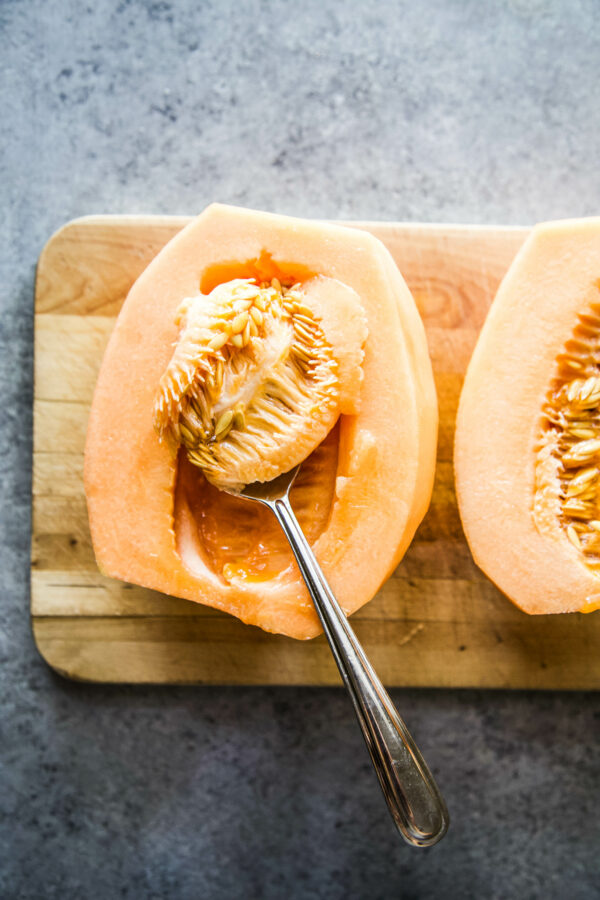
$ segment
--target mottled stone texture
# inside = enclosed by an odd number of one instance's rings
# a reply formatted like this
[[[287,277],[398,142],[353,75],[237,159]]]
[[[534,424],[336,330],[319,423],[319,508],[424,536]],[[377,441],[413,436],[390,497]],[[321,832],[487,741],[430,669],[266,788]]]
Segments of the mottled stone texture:
[[[557,0],[378,2],[220,0],[171,2],[3,0],[0,4],[1,188],[4,214],[0,222],[0,462],[1,682],[0,895],[5,898],[545,898],[581,900],[600,896],[599,695],[397,690],[393,694],[432,764],[454,816],[451,831],[441,846],[421,853],[404,846],[394,834],[346,698],[337,690],[94,687],[67,683],[49,672],[32,645],[27,615],[30,502],[33,277],[37,256],[51,232],[69,218],[88,213],[194,213],[212,199],[309,216],[513,224],[600,212],[600,44],[597,3]]]

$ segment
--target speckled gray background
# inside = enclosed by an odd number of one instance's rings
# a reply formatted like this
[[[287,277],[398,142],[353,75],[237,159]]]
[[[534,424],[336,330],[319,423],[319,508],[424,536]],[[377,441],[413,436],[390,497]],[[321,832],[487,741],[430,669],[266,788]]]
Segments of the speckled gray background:
[[[309,216],[514,224],[600,212],[600,7],[597,2],[514,0],[510,2],[336,2],[332,0],[173,2],[0,0],[1,217],[0,224],[0,469],[1,677],[0,895],[4,898],[445,898],[595,898],[600,897],[599,754],[600,695],[398,690],[393,694],[444,788],[454,821],[445,842],[427,852],[401,845],[393,831],[347,701],[341,690],[92,687],[68,683],[53,675],[35,653],[28,624],[32,361],[32,297],[35,260],[51,232],[72,216],[100,212],[195,213],[212,199]]]

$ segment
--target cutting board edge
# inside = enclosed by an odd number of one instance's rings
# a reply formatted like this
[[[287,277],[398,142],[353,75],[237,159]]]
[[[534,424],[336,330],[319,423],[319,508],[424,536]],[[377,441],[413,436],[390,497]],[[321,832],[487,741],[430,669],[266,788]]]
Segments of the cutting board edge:
[[[61,678],[83,684],[114,685],[126,684],[156,686],[160,685],[251,688],[268,687],[297,687],[318,688],[327,687],[342,688],[343,684],[336,670],[317,681],[304,678],[248,679],[243,682],[232,678],[173,677],[163,672],[153,677],[131,672],[124,678],[122,670],[115,669],[113,675],[93,677],[82,673],[82,667],[70,668],[66,659],[53,649],[53,641],[44,639],[40,632],[46,616],[30,616],[33,639],[38,653],[45,663]],[[522,690],[579,692],[600,690],[600,677],[592,683],[575,680],[567,686],[550,673],[535,681],[529,680],[514,682],[482,684],[481,680],[465,678],[450,678],[443,684],[436,682],[424,683],[422,678],[391,678],[383,679],[386,687],[394,689],[443,690],[481,690],[504,691]],[[78,617],[72,617],[76,623]]]
[[[109,224],[133,226],[144,225],[173,227],[177,226],[184,227],[196,217],[192,214],[127,214],[93,213],[69,219],[52,232],[41,249],[36,266],[36,274],[53,243],[64,236],[70,229],[80,226],[111,225]],[[353,228],[398,230],[407,229],[433,233],[440,231],[449,231],[460,233],[478,232],[520,234],[524,235],[530,231],[532,226],[524,225],[496,225],[492,224],[396,221],[361,219],[357,220],[341,219],[316,219],[313,221],[322,221]],[[37,301],[37,276],[35,297]],[[298,217],[310,221],[309,217]]]

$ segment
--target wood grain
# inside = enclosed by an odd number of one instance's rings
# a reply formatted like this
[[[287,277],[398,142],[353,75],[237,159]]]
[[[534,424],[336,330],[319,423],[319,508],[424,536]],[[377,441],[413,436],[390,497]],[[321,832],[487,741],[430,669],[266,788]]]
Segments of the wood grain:
[[[187,222],[185,218],[107,217],[84,218],[69,223],[51,238],[39,259],[36,288],[32,569],[31,574],[31,610],[34,635],[41,654],[58,672],[76,679],[118,682],[336,685],[340,681],[323,637],[304,643],[266,633],[212,609],[107,578],[96,567],[90,539],[82,480],[83,453],[88,412],[98,368],[116,316],[131,284],[161,247]],[[455,498],[452,462],[454,423],[463,376],[480,328],[499,282],[527,233],[525,229],[362,223],[388,246],[412,290],[426,326],[440,404],[440,427],[436,481],[431,507],[401,565],[372,602],[353,615],[354,627],[387,685],[464,687],[600,688],[600,662],[597,655],[600,616],[528,617],[512,606],[474,564],[463,536]]]

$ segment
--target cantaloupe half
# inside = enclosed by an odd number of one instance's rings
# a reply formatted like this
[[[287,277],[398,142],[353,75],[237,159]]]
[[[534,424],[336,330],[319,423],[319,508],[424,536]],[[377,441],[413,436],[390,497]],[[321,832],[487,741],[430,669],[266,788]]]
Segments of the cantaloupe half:
[[[463,526],[476,563],[518,607],[531,614],[591,611],[600,607],[600,218],[545,223],[534,228],[503,280],[479,338],[465,378],[457,420],[455,452],[456,487]]]
[[[297,516],[343,609],[348,615],[370,600],[401,558],[429,504],[434,474],[437,427],[437,404],[423,326],[410,293],[386,248],[370,234],[358,230],[213,204],[168,243],[132,287],[116,323],[101,367],[90,415],[85,456],[85,485],[93,543],[98,565],[105,574],[223,610],[264,629],[302,639],[314,637],[321,629],[310,599],[275,519],[267,509],[224,493],[208,482],[182,449],[177,456],[157,437],[152,416],[160,380],[169,364],[178,335],[175,314],[183,299],[207,293],[232,279],[280,280],[283,285],[297,283],[311,296],[310,305],[336,350],[337,373],[344,390],[338,394],[339,417],[320,445],[303,464],[291,497]],[[357,295],[365,315],[352,312]],[[356,348],[364,338],[365,317],[368,337],[358,356]]]

